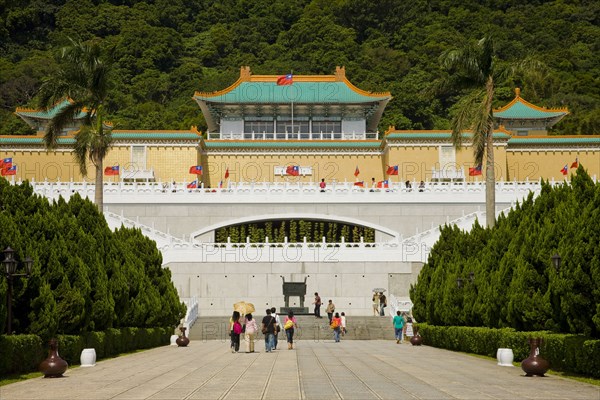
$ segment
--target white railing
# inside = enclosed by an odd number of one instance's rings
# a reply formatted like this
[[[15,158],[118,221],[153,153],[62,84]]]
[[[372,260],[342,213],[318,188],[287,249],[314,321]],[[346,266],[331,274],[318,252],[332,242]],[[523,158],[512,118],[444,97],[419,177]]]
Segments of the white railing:
[[[197,319],[199,314],[198,301],[197,297],[191,297],[187,298],[179,298],[185,304],[187,309],[185,316],[181,322],[183,326],[187,328],[188,332],[191,327],[193,326]]]
[[[335,181],[326,182],[325,192],[321,192],[318,182],[229,182],[223,187],[205,187],[201,184],[199,188],[188,188],[189,181],[179,182],[104,182],[104,193],[108,198],[112,195],[152,195],[165,196],[180,195],[207,196],[224,195],[228,196],[240,194],[247,195],[313,195],[317,193],[325,196],[320,198],[326,202],[327,195],[363,195],[372,196],[379,193],[383,196],[428,193],[434,194],[485,193],[485,182],[481,181],[473,182],[423,182],[409,181],[408,183],[389,180],[388,187],[384,188],[372,188],[368,182],[363,183],[366,187],[357,186],[355,182],[339,182]],[[39,182],[31,181],[35,193],[51,198],[57,198],[62,195],[66,199],[75,193],[93,200],[95,185],[90,182]],[[502,181],[496,183],[496,192],[510,194],[525,194],[530,191],[537,192],[541,189],[540,181]],[[553,185],[565,183],[562,181],[551,181]]]

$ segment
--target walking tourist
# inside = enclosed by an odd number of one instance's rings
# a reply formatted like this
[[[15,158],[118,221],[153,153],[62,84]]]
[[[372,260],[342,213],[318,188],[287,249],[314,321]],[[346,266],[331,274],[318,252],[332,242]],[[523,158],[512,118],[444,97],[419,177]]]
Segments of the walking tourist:
[[[294,329],[298,327],[297,325],[297,321],[292,311],[290,310],[284,321],[284,328],[287,340],[288,346],[288,350],[294,349],[293,348],[293,343]]]
[[[340,315],[339,313],[335,313],[335,315],[332,319],[330,323],[330,326],[333,331],[334,337],[335,342],[340,342],[341,324],[341,320]]]
[[[393,317],[393,322],[395,333],[396,343],[398,344],[402,342],[403,342],[403,335],[404,319],[400,311],[395,312],[397,315]]]
[[[273,350],[277,350],[278,340],[278,334],[281,330],[281,323],[279,315],[276,312],[276,308],[272,306],[271,311],[271,316],[275,318],[274,343]]]
[[[315,292],[315,301],[312,303],[315,305],[314,312],[315,318],[322,318],[320,314],[320,309],[322,304],[321,299],[317,292]]]
[[[380,300],[380,316],[385,316],[385,308],[387,305],[387,301],[386,297],[383,292],[381,292],[379,302]]]
[[[414,334],[413,329],[413,321],[411,316],[410,315],[406,317],[406,322],[404,330],[405,330],[405,336],[408,342],[410,340]]]
[[[320,184],[319,183],[320,188],[320,192],[325,192],[326,186],[325,180],[326,179],[322,178]]]
[[[267,309],[266,312],[267,315],[263,318],[262,323],[262,332],[265,338],[265,346],[266,352],[271,352],[274,346],[275,319],[271,315],[271,309]]]
[[[331,324],[333,316],[333,314],[335,310],[335,305],[333,304],[331,298],[328,302],[328,305],[326,309],[327,315],[328,313],[329,324]]]
[[[346,317],[344,312],[342,312],[341,315],[341,330],[342,336],[344,336],[346,332]]]
[[[373,295],[372,300],[372,304],[374,316],[378,316],[380,313],[380,297],[379,292],[375,292]]]
[[[239,321],[240,317],[240,313],[238,311],[234,311],[231,318],[230,323],[230,335],[231,339],[230,344],[232,354],[239,351],[240,341],[240,335],[242,332],[242,327]]]
[[[254,353],[254,344],[256,333],[258,330],[257,322],[256,321],[251,314],[246,314],[245,319],[245,331],[246,353]]]

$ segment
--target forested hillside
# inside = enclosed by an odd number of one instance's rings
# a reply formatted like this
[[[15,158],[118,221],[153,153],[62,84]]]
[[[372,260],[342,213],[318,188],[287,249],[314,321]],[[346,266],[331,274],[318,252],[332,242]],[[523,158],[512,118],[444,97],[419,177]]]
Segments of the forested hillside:
[[[237,79],[240,65],[249,65],[254,73],[275,74],[332,74],[336,65],[345,65],[348,78],[362,89],[377,91],[391,91],[393,97],[380,124],[380,131],[392,125],[402,129],[448,129],[453,106],[461,93],[429,90],[441,73],[439,57],[446,50],[489,33],[496,35],[498,59],[506,61],[535,57],[547,65],[548,71],[499,83],[495,107],[512,100],[514,86],[523,87],[522,96],[533,103],[549,107],[569,107],[571,114],[554,129],[556,134],[600,134],[600,2],[591,0],[536,1],[414,0],[185,0],[94,0],[0,0],[0,134],[27,134],[31,130],[12,114],[16,106],[36,106],[35,95],[43,78],[55,68],[54,56],[60,47],[68,43],[68,37],[84,40],[99,38],[116,63],[116,72],[110,99],[110,117],[116,128],[161,129],[169,128],[188,129],[193,125],[206,129],[200,111],[191,98],[195,90],[210,91],[225,88]]]

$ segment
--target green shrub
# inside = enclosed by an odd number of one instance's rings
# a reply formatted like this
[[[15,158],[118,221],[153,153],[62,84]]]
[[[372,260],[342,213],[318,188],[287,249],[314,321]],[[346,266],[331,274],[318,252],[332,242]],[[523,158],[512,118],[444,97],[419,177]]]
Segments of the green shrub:
[[[46,355],[44,351],[41,338],[35,335],[0,335],[0,348],[2,351],[2,356],[0,356],[0,375],[11,373],[26,372],[36,370],[39,364]]]
[[[521,361],[529,356],[530,349],[527,338],[538,337],[543,340],[540,350],[541,356],[548,360],[553,370],[576,373],[597,378],[600,378],[600,340],[592,340],[580,335],[551,333],[546,331],[518,332],[511,328],[494,329],[490,328],[450,326],[437,326],[420,323],[417,326],[424,344],[431,346],[445,349],[495,357],[498,348],[512,348],[515,361]]]

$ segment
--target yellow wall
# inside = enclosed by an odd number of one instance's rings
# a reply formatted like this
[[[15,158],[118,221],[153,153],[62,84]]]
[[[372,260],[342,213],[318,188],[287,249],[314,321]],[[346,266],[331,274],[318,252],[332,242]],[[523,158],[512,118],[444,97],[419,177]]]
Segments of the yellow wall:
[[[526,180],[537,180],[541,178],[548,179],[562,180],[566,177],[560,171],[566,164],[569,169],[569,173],[574,172],[570,167],[577,157],[580,164],[587,170],[589,175],[600,178],[600,153],[591,151],[563,150],[533,150],[531,151],[507,151],[507,162],[509,174],[509,180],[525,181]]]
[[[197,176],[189,174],[189,167],[201,163],[206,173],[200,179],[208,186],[216,187],[224,177],[225,169],[229,167],[230,181],[318,182],[323,177],[328,183],[333,180],[355,182],[354,169],[359,166],[360,173],[358,180],[364,180],[368,186],[373,176],[377,182],[388,177],[385,173],[387,165],[399,165],[399,175],[390,177],[394,181],[418,181],[431,179],[431,169],[439,169],[440,146],[415,145],[410,147],[389,146],[384,154],[355,153],[317,154],[271,154],[249,153],[214,154],[210,151],[200,154],[196,145],[185,146],[153,145],[146,148],[146,169],[153,169],[157,181],[193,181]],[[496,180],[536,180],[540,178],[561,180],[565,178],[560,171],[565,164],[569,166],[577,159],[587,169],[590,175],[600,177],[600,152],[589,151],[540,149],[525,151],[508,150],[499,145],[495,148]],[[16,180],[81,181],[82,177],[71,151],[19,150],[1,149],[0,158],[11,157],[17,166]],[[105,159],[104,166],[118,165],[130,169],[132,160],[131,146],[114,146]],[[467,181],[483,180],[484,176],[468,177],[468,168],[474,166],[471,147],[456,152],[456,166],[464,170]],[[313,175],[296,177],[274,175],[274,166],[298,165],[313,168]],[[87,181],[93,181],[95,174],[93,166],[88,165]],[[106,181],[118,181],[119,177],[105,177]]]

